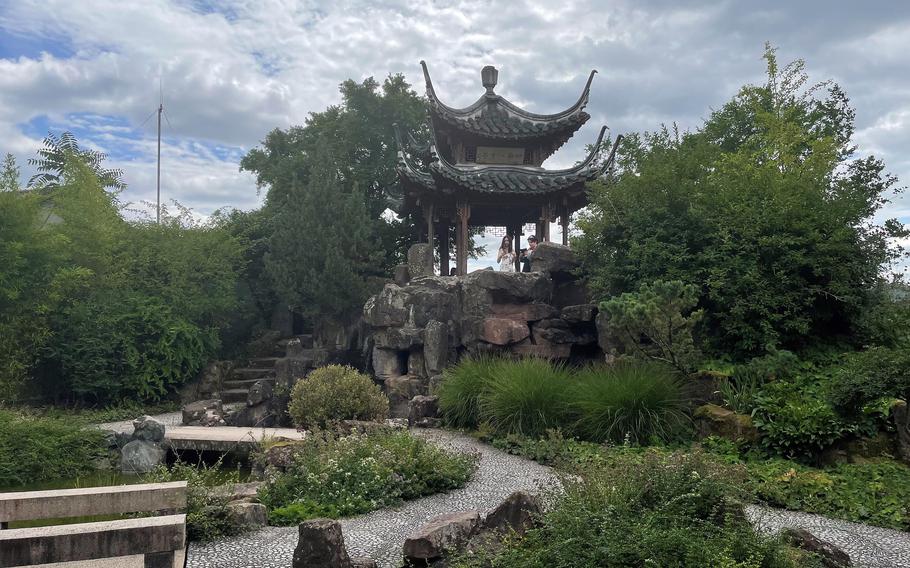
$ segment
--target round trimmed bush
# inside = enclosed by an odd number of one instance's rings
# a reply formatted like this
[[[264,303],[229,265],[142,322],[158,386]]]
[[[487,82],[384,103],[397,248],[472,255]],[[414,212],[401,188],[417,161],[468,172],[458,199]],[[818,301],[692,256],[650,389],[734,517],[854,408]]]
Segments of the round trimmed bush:
[[[330,365],[315,370],[305,378],[298,381],[292,389],[289,413],[295,425],[301,427],[324,427],[332,422],[342,420],[381,420],[387,417],[389,408],[388,400],[371,378],[349,366]]]

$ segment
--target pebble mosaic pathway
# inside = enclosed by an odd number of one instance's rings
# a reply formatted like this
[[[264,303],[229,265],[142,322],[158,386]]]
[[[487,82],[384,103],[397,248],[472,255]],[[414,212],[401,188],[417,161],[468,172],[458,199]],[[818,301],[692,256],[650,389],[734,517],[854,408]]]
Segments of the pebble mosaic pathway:
[[[511,492],[521,489],[536,492],[557,488],[560,481],[552,469],[519,457],[507,454],[462,434],[440,430],[413,430],[414,433],[455,451],[479,454],[478,469],[470,482],[462,489],[405,503],[401,507],[381,510],[341,521],[345,541],[351,556],[368,556],[376,560],[381,568],[395,568],[400,566],[402,546],[406,535],[432,517],[444,513],[473,509],[486,513],[501,502]],[[854,565],[859,568],[910,568],[910,533],[879,528],[802,513],[751,506],[746,510],[749,517],[762,531],[775,532],[784,527],[806,528],[820,538],[833,542],[850,554]],[[297,527],[268,527],[257,531],[204,544],[191,543],[187,568],[289,568],[298,537]]]

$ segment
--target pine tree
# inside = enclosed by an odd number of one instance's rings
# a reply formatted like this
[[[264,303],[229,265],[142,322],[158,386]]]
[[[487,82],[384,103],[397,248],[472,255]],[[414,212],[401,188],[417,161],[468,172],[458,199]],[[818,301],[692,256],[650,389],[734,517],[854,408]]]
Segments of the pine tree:
[[[347,192],[342,189],[336,164],[324,150],[314,157],[306,185],[300,186],[293,182],[286,201],[275,219],[275,230],[270,240],[270,250],[265,259],[266,268],[280,297],[293,310],[312,320],[318,316],[340,315],[362,304],[366,296],[366,277],[375,270],[376,255],[380,247],[371,241],[374,229],[362,195],[357,188]]]

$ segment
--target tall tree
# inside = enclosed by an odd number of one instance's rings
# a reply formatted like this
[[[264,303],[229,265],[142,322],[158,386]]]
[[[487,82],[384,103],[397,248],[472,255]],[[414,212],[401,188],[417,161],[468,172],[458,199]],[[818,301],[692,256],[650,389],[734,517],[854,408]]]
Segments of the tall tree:
[[[11,153],[7,153],[4,159],[2,167],[2,171],[0,171],[0,191],[16,191],[20,190],[20,181],[19,183],[20,170],[16,162],[15,158]]]
[[[871,222],[896,182],[876,157],[852,159],[853,111],[844,92],[831,82],[806,88],[808,78],[801,60],[779,68],[773,48],[766,48],[767,80],[763,85],[747,85],[696,132],[683,134],[664,128],[656,133],[629,137],[621,148],[619,176],[609,184],[592,187],[592,213],[580,223],[585,234],[576,242],[595,286],[602,297],[629,291],[655,280],[679,280],[699,287],[699,306],[705,310],[703,332],[716,352],[750,356],[778,346],[792,349],[853,335],[861,313],[869,306],[872,292],[896,252],[888,246],[888,239],[908,234],[896,220],[877,225]]]
[[[43,147],[38,150],[38,158],[29,158],[28,163],[37,167],[37,173],[29,179],[28,187],[47,192],[60,186],[68,161],[76,157],[90,169],[98,179],[103,188],[118,191],[124,190],[126,186],[122,179],[122,170],[102,168],[102,163],[106,157],[104,153],[93,150],[80,148],[77,139],[72,133],[67,131],[62,133],[59,137],[50,132],[43,140]]]

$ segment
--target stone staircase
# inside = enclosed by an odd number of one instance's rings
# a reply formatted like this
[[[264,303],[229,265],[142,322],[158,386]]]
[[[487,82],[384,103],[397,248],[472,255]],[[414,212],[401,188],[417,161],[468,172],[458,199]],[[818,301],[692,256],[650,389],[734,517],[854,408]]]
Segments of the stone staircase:
[[[274,387],[277,379],[276,366],[281,359],[295,355],[288,352],[288,345],[294,340],[299,340],[300,350],[313,350],[313,337],[309,333],[285,338],[277,341],[270,356],[251,358],[245,361],[245,366],[236,366],[232,368],[222,385],[220,397],[224,404],[243,403],[247,402],[250,389],[258,382],[265,382]],[[295,342],[292,351],[297,347]]]

